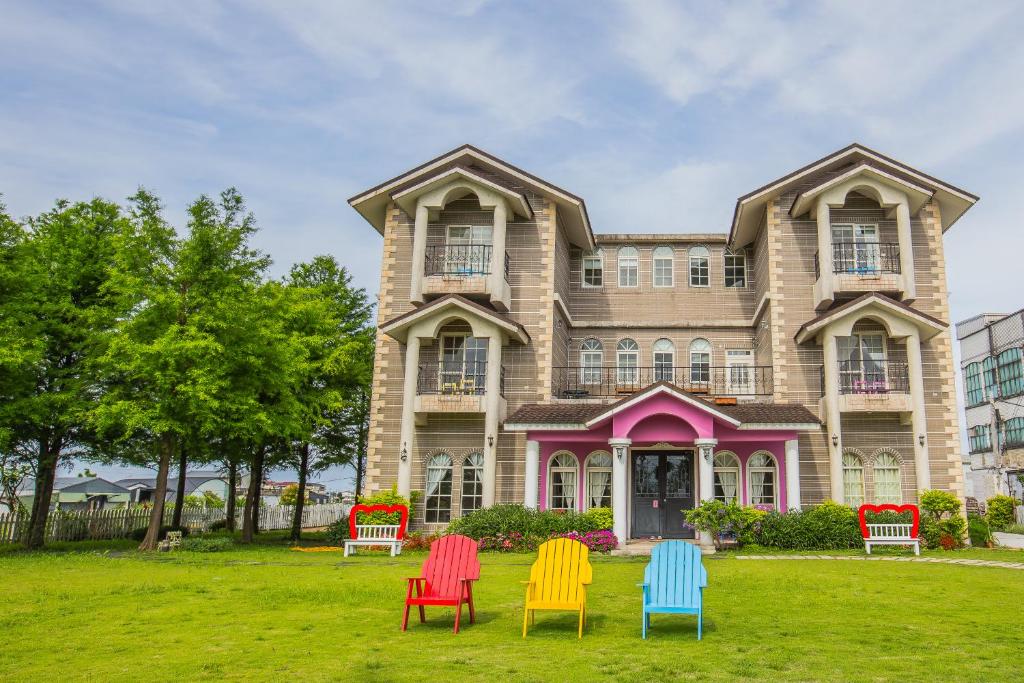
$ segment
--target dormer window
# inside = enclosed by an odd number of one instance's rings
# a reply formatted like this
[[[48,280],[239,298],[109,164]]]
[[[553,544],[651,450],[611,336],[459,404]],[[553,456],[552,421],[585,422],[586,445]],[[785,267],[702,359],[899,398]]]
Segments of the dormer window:
[[[653,286],[658,287],[672,287],[674,283],[674,253],[672,248],[668,246],[662,246],[654,249],[653,254],[653,265],[652,272]]]
[[[638,287],[638,251],[635,247],[629,246],[619,248],[618,255],[618,283],[619,287]]]
[[[582,260],[582,283],[583,287],[589,287],[598,288],[603,286],[603,252],[599,249],[591,254],[584,256]]]
[[[690,287],[706,287],[710,286],[709,262],[710,258],[710,252],[706,247],[700,246],[696,246],[689,249],[689,255]]]

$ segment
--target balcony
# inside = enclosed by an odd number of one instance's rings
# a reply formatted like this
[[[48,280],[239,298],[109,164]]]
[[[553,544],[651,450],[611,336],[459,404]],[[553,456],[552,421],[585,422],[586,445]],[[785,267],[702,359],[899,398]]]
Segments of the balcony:
[[[815,280],[815,299],[817,308],[827,307],[841,294],[861,294],[869,292],[882,292],[902,299],[907,290],[905,278],[902,271],[900,247],[898,243],[880,242],[875,241],[861,242],[842,241],[831,243],[832,254],[830,268],[823,273],[820,255],[817,251],[814,257]]]
[[[894,361],[883,359],[873,359],[868,361],[854,360],[838,362],[838,395],[834,398],[838,403],[840,412],[891,412],[908,413],[912,411],[912,405],[910,393],[908,365],[905,361]],[[829,400],[824,391],[825,383],[824,378],[825,370],[823,365],[822,370],[822,394],[824,400]]]
[[[571,367],[554,367],[553,393],[556,398],[577,400],[619,398],[633,394],[657,382],[667,381],[689,392],[706,395],[724,403],[731,403],[739,397],[768,397],[773,393],[772,366],[742,366],[720,367],[705,366],[607,367]]]
[[[491,278],[493,247],[488,244],[427,245],[425,253],[423,292],[424,296],[438,296],[446,294],[458,294],[472,298],[488,299],[500,310],[507,310],[510,302],[510,291],[508,283],[510,266],[508,252],[504,254],[503,278]]]
[[[484,413],[486,409],[485,399],[487,391],[487,362],[445,361],[438,363],[428,363],[420,364],[418,369],[415,412],[418,416],[433,413]],[[499,375],[499,392],[502,416],[505,411],[505,369],[502,365]]]

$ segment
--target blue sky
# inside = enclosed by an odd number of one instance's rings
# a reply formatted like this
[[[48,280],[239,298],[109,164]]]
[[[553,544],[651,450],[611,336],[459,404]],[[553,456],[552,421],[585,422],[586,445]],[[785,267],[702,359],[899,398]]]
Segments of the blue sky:
[[[246,196],[262,228],[256,243],[275,258],[275,274],[318,253],[332,253],[348,266],[359,284],[375,295],[379,279],[380,238],[346,203],[347,197],[466,141],[585,197],[596,232],[725,232],[737,196],[855,140],[983,197],[946,237],[953,319],[1023,307],[1018,262],[1024,242],[1018,208],[1024,163],[1024,5],[1000,2],[756,2],[752,3],[592,2],[215,2],[0,2],[0,194],[14,216],[39,213],[59,197],[124,199],[140,184],[157,191],[179,223],[188,200],[235,185]],[[682,217],[663,210],[666,194],[692,208]]]

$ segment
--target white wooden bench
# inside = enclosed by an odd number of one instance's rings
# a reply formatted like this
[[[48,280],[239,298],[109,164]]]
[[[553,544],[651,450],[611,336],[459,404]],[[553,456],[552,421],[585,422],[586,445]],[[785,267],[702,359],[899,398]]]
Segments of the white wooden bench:
[[[392,557],[400,554],[402,541],[397,538],[400,525],[390,525],[370,524],[368,525],[356,525],[356,538],[344,541],[344,556],[348,557],[357,546],[390,546],[390,553]]]
[[[871,554],[872,545],[889,545],[912,546],[916,555],[920,555],[920,538],[911,536],[913,525],[900,523],[892,524],[870,524],[866,524],[869,534],[864,540],[867,554]]]

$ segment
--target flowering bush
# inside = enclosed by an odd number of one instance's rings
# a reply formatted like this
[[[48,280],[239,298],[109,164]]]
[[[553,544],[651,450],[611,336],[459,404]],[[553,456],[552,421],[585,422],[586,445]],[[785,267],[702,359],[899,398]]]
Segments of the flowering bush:
[[[425,534],[414,532],[408,532],[402,540],[402,546],[403,550],[429,550],[431,544],[440,537],[440,534]]]
[[[590,531],[582,533],[573,531],[554,535],[551,538],[568,538],[579,541],[585,545],[591,551],[602,553],[607,553],[615,549],[618,545],[618,540],[614,533],[608,530],[602,530]]]
[[[543,539],[535,536],[530,536],[517,532],[504,533],[500,532],[494,536],[486,536],[479,539],[478,546],[481,551],[513,552],[530,552],[535,551]]]
[[[594,518],[588,514],[571,511],[543,511],[514,504],[502,504],[480,509],[451,521],[446,530],[447,534],[461,534],[477,540],[487,537],[496,537],[500,534],[509,534],[516,532],[525,536],[535,536],[547,538],[553,534],[573,531],[584,532],[599,528]]]

